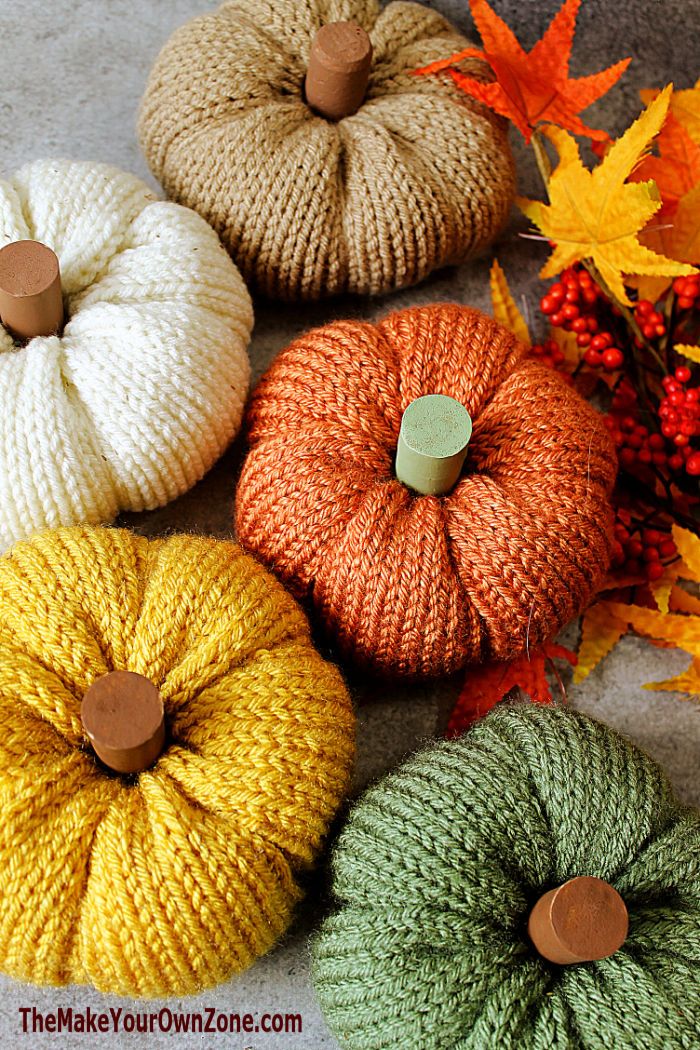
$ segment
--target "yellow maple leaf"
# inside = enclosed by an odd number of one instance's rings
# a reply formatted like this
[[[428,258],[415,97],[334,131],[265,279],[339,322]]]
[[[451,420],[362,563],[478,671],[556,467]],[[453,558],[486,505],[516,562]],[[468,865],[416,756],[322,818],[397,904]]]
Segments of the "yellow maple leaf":
[[[695,363],[700,363],[700,346],[684,344],[675,344],[674,349],[676,352],[684,356]]]
[[[683,561],[683,565],[679,573],[684,578],[700,583],[700,537],[687,530],[675,524],[672,527],[672,536],[679,554]]]
[[[684,649],[694,657],[700,657],[700,622],[695,616],[666,614],[640,606],[617,603],[610,603],[611,612],[633,627],[637,632],[657,641],[669,642],[673,645]]]
[[[556,246],[541,272],[541,277],[551,277],[584,258],[592,259],[615,298],[630,306],[622,275],[678,276],[695,272],[693,267],[657,254],[638,240],[638,235],[662,204],[654,182],[625,183],[628,177],[662,126],[668,109],[672,88],[670,84],[613,145],[600,164],[590,172],[582,163],[577,143],[573,136],[550,124],[543,130],[557,150],[559,161],[548,182],[549,204],[518,198],[518,204],[525,214]]]
[[[647,684],[643,687],[649,690],[683,692],[693,695],[694,694],[700,693],[700,660],[693,660],[685,672],[674,678]]]
[[[671,279],[667,277],[643,276],[630,276],[625,279],[626,284],[637,289],[639,300],[645,299],[654,303],[659,301],[670,287]]]
[[[531,345],[530,335],[526,322],[516,304],[511,293],[505,274],[498,261],[494,260],[490,272],[490,287],[493,313],[494,319],[515,334],[517,338],[527,346]]]
[[[584,680],[588,675],[608,654],[626,632],[628,628],[627,620],[619,617],[612,611],[610,602],[597,602],[585,612],[582,622],[582,636],[578,654],[578,662],[574,671],[573,682],[576,684]]]

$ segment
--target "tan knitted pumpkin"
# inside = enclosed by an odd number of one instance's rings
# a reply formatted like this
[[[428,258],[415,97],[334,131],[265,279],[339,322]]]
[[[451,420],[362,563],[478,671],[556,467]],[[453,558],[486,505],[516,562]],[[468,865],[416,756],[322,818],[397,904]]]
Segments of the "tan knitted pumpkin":
[[[269,296],[285,299],[312,299],[344,292],[375,294],[418,282],[435,268],[460,261],[489,242],[505,220],[513,192],[514,172],[504,124],[494,114],[463,96],[447,77],[414,76],[414,69],[469,45],[441,15],[420,5],[397,0],[381,10],[375,0],[230,0],[213,13],[199,17],[179,29],[164,47],[151,74],[140,116],[140,138],[151,169],[172,198],[199,211],[216,229],[248,281]],[[343,20],[355,21],[369,33],[374,53],[364,102],[355,114],[334,122],[318,115],[305,103],[304,82],[312,39],[320,26]],[[471,75],[487,78],[490,72],[478,59],[462,64]]]

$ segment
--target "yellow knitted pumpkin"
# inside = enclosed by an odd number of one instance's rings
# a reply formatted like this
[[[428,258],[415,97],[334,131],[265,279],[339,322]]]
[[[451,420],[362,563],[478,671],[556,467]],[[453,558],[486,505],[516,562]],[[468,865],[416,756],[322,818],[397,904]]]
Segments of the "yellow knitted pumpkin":
[[[304,616],[279,584],[235,544],[188,536],[151,541],[122,530],[71,528],[38,535],[0,559],[0,968],[14,977],[42,984],[91,983],[101,990],[138,996],[183,995],[210,986],[245,968],[282,935],[301,893],[295,876],[312,862],[347,784],[353,752],[354,723],[350,702],[338,671],[313,650]],[[159,688],[166,712],[167,746],[152,769],[126,778],[107,771],[92,753],[80,721],[81,698],[93,681],[116,668],[146,675]]]
[[[504,122],[484,107],[465,98],[448,77],[414,76],[415,69],[470,45],[441,15],[422,5],[398,0],[382,8],[376,0],[230,0],[177,30],[164,47],[152,71],[141,109],[140,138],[148,163],[170,197],[200,212],[218,232],[248,282],[275,299],[314,299],[340,293],[376,294],[416,283],[436,268],[463,260],[492,240],[507,216],[514,187],[514,171]],[[357,112],[337,120],[325,119],[307,105],[304,88],[312,42],[319,28],[350,20],[368,34],[373,50],[365,98]],[[470,58],[461,67],[472,76],[487,80],[492,74],[482,60]]]

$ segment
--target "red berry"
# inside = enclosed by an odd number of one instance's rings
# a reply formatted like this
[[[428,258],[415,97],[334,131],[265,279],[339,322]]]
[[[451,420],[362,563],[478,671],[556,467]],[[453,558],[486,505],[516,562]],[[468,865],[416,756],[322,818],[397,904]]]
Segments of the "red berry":
[[[654,306],[649,300],[641,300],[636,304],[635,312],[639,318],[647,317],[651,313],[653,312]]]
[[[693,452],[687,459],[685,462],[685,468],[687,473],[693,476],[697,476],[700,475],[700,452]]]
[[[564,321],[564,317],[561,310],[558,310],[550,316],[550,321],[553,327],[561,327]]]
[[[680,309],[689,309],[693,307],[694,303],[694,298],[686,296],[680,296],[677,300],[677,304]]]
[[[578,347],[584,348],[588,346],[591,341],[591,337],[590,333],[586,331],[587,332],[581,332],[577,335],[576,340]]]
[[[605,350],[602,356],[603,364],[606,369],[611,371],[621,367],[624,362],[624,357],[621,351],[617,347],[612,347]]]
[[[681,365],[675,369],[674,374],[676,380],[680,383],[685,384],[691,379],[691,371],[687,366]]]
[[[602,364],[602,356],[599,350],[594,349],[592,345],[584,352],[584,361],[589,367],[596,368]]]
[[[664,566],[658,561],[653,561],[646,564],[645,571],[646,578],[651,582],[655,581],[661,578],[664,572]]]
[[[677,550],[675,543],[672,539],[665,539],[659,546],[659,553],[662,558],[670,558],[675,557]]]

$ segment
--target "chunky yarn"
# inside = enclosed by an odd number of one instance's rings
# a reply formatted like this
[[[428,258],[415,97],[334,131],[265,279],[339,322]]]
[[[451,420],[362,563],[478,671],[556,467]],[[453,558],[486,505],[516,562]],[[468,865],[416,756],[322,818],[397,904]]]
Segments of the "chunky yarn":
[[[317,995],[341,1046],[355,1050],[527,1050],[695,1050],[700,1044],[700,814],[681,806],[658,765],[612,729],[572,710],[519,705],[496,710],[462,739],[431,745],[368,791],[353,810],[335,851],[333,867],[338,910],[326,920],[314,945],[313,973]],[[579,875],[594,875],[612,884],[623,897],[631,919],[628,937],[621,950],[603,961],[566,966],[551,965],[536,952],[526,934],[528,912],[543,892]]]
[[[339,673],[313,650],[305,617],[281,586],[235,544],[187,536],[150,541],[121,530],[76,527],[38,535],[0,559],[0,968],[12,976],[40,984],[91,983],[101,990],[136,996],[184,995],[222,981],[248,966],[284,933],[301,892],[297,876],[312,863],[348,782],[353,754],[354,722],[351,705]],[[168,746],[150,771],[124,778],[107,771],[94,756],[80,723],[81,698],[95,679],[115,669],[139,672],[158,686],[165,706]]]
[[[607,569],[611,538],[609,494],[616,471],[614,451],[599,414],[546,367],[533,361],[511,333],[476,310],[449,304],[398,311],[378,323],[338,322],[305,334],[280,354],[255,391],[247,422],[250,450],[237,491],[236,534],[303,597],[309,599],[343,653],[379,672],[410,676],[441,675],[486,658],[507,659],[550,637],[584,607]],[[449,394],[467,407],[475,425],[461,479],[446,497],[418,496],[394,478],[394,458],[403,409],[418,396]]]
[[[253,322],[251,302],[241,278],[215,236],[199,216],[171,203],[157,201],[144,182],[107,165],[43,160],[28,165],[9,181],[0,183],[0,247],[14,240],[33,239],[45,242],[59,257],[67,322],[61,335],[35,338],[20,347],[0,324],[0,550],[44,526],[112,520],[120,511],[153,508],[175,498],[201,479],[239,429],[250,376],[246,350]]]
[[[342,292],[377,294],[420,281],[434,268],[461,261],[488,243],[505,221],[514,190],[514,171],[503,120],[461,94],[449,78],[413,76],[416,67],[447,56],[470,45],[439,14],[413,2],[391,2],[382,11],[377,0],[234,0],[180,28],[165,45],[150,76],[140,115],[140,138],[149,166],[172,198],[199,211],[217,230],[248,282],[269,296],[288,300],[313,299]],[[322,24],[347,20],[358,22],[368,33],[373,45],[373,63],[365,101],[357,113],[334,124],[316,115],[304,101],[303,88],[312,38]],[[491,73],[480,59],[468,59],[462,67],[476,78],[487,79]]]

